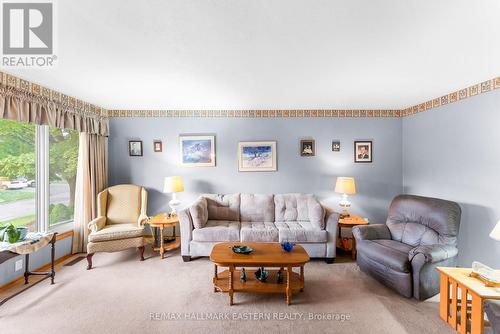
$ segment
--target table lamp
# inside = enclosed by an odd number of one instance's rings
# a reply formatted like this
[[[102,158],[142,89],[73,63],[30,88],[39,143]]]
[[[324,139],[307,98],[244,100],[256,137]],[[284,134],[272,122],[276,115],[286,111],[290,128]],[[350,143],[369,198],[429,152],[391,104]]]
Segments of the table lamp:
[[[499,220],[496,225],[492,231],[489,236],[493,239],[500,241],[500,220]]]
[[[338,203],[343,209],[341,214],[341,218],[349,217],[349,213],[347,209],[351,206],[351,202],[348,200],[348,196],[356,193],[355,181],[353,177],[337,177],[335,189],[335,192],[342,194],[342,200]]]
[[[169,206],[170,206],[172,210],[170,214],[175,215],[177,214],[177,208],[181,203],[178,199],[177,201],[176,193],[181,192],[183,192],[184,189],[182,179],[180,176],[173,176],[169,177],[165,177],[164,181],[164,185],[163,192],[166,193],[172,193],[172,198],[169,202]]]

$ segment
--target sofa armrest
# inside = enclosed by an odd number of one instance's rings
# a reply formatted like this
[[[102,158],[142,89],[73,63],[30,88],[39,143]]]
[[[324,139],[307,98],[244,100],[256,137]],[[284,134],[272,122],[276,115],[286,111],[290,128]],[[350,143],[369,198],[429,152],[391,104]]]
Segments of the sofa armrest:
[[[327,232],[328,237],[327,242],[326,258],[334,258],[336,255],[336,244],[338,229],[338,222],[340,215],[339,213],[325,207],[326,214],[325,217],[325,229]]]
[[[192,235],[193,225],[191,215],[188,207],[184,209],[179,211],[178,210],[178,215],[180,228],[181,238],[181,256],[190,256],[190,250],[189,246],[192,239]]]
[[[89,222],[88,227],[92,232],[96,232],[102,229],[103,229],[106,224],[106,217],[100,216]]]
[[[418,246],[410,250],[409,255],[409,260],[412,261],[417,255],[421,254],[423,257],[425,263],[434,263],[448,259],[454,257],[458,254],[458,250],[455,246],[436,244],[434,245],[424,245]]]
[[[391,239],[390,229],[384,224],[373,224],[371,225],[362,225],[353,227],[352,230],[353,235],[357,241],[368,240]]]

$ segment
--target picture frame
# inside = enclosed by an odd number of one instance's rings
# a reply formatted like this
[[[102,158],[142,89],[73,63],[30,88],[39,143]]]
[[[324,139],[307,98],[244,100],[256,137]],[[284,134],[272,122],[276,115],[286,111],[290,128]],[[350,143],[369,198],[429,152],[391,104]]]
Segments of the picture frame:
[[[332,143],[332,151],[335,152],[340,152],[341,148],[341,145],[339,140],[333,140]]]
[[[160,140],[156,140],[153,142],[153,146],[154,152],[162,152],[162,141]]]
[[[142,141],[140,140],[129,140],[128,142],[128,146],[129,156],[134,157],[144,156],[143,155],[143,148]]]
[[[300,155],[304,157],[310,157],[315,156],[315,140],[313,139],[302,139],[304,140],[300,140]]]
[[[372,141],[355,141],[354,144],[354,162],[357,163],[372,163],[373,161],[373,145]]]
[[[185,134],[179,136],[179,153],[180,165],[186,167],[216,167],[215,135],[183,135]]]
[[[238,143],[238,170],[241,172],[266,172],[277,171],[277,141],[246,141]]]

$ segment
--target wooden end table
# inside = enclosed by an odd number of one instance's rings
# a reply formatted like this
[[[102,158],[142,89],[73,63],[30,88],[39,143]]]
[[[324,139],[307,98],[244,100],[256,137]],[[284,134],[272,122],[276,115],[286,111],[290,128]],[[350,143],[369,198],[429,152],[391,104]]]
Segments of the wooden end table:
[[[214,288],[214,292],[224,292],[229,294],[229,305],[233,305],[233,296],[235,292],[281,293],[285,294],[287,305],[291,305],[292,292],[302,292],[305,284],[304,275],[304,266],[310,259],[303,247],[296,244],[292,252],[285,252],[278,243],[225,242],[216,244],[213,248],[209,259],[214,263],[214,275],[213,280]],[[246,274],[246,282],[240,281],[241,270],[236,270],[237,267],[264,267],[279,268],[279,270],[266,270],[270,274],[265,282],[261,282],[254,277],[255,270],[245,270]],[[246,245],[253,248],[253,252],[249,254],[237,254],[232,251],[231,247],[235,245]],[[283,282],[279,283],[277,281],[279,271],[281,271]],[[227,267],[229,268],[222,272],[218,273],[218,266]],[[300,273],[293,272],[293,267],[300,267]]]
[[[440,274],[440,315],[441,319],[448,323],[452,328],[462,334],[470,333],[473,334],[483,334],[485,325],[483,303],[484,299],[493,299],[500,300],[500,289],[492,287],[488,287],[481,281],[474,277],[470,277],[471,268],[438,267],[437,270]]]
[[[362,225],[366,225],[370,224],[364,219],[354,214],[350,214],[348,217],[340,218],[338,222],[338,240],[339,240],[338,244],[340,245],[337,247],[345,251],[349,251],[349,249],[348,248],[344,248],[342,244],[341,233],[341,228],[351,228],[355,226]],[[352,238],[352,245],[351,249],[352,257],[353,260],[356,259],[356,247],[355,238]]]
[[[153,246],[152,244],[153,251],[159,251],[161,258],[163,260],[165,252],[179,248],[181,244],[180,236],[176,236],[176,225],[179,223],[178,216],[164,213],[161,213],[149,219],[149,224],[151,228],[153,237]],[[172,226],[172,235],[164,235],[164,228]],[[160,233],[159,248],[158,245],[157,234],[155,229],[159,229]]]

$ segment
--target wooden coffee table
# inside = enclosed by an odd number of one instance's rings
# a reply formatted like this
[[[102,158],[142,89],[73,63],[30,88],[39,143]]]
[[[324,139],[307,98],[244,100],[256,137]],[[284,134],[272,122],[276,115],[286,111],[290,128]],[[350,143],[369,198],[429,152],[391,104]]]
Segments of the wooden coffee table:
[[[310,259],[308,255],[301,245],[296,245],[291,253],[283,251],[279,243],[226,242],[217,244],[213,248],[209,259],[215,264],[213,283],[214,285],[214,292],[224,292],[229,294],[229,304],[233,306],[233,296],[235,292],[280,293],[284,293],[286,297],[286,303],[290,306],[292,293],[304,290],[304,266]],[[246,282],[242,282],[240,279],[241,270],[237,270],[238,267],[265,267],[269,274],[266,282],[261,282],[254,277],[255,269],[245,269],[246,275]],[[246,255],[233,253],[231,247],[235,245],[247,245],[254,249],[252,253]],[[282,272],[284,278],[282,283],[277,283],[278,269],[270,270],[266,268],[279,268]],[[218,273],[218,266],[228,268],[228,269]],[[293,272],[293,267],[300,267],[300,273]]]

